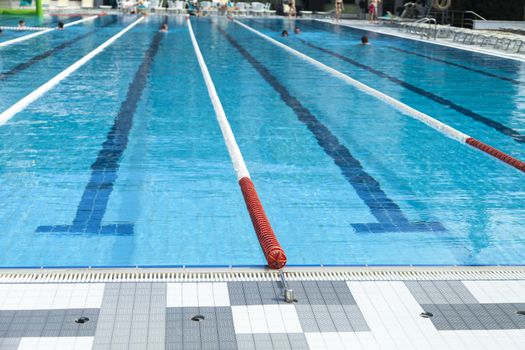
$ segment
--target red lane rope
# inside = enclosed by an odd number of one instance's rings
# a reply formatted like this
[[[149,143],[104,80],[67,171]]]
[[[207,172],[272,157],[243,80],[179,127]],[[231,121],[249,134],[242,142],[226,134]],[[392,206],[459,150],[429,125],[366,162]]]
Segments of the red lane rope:
[[[264,253],[269,267],[273,269],[279,269],[285,266],[287,259],[284,251],[280,245],[265,213],[253,183],[250,178],[244,177],[239,180],[239,184],[241,188],[245,202],[262,249]]]
[[[525,162],[522,161],[504,153],[495,148],[484,143],[471,137],[467,139],[466,138],[465,142],[470,145],[508,164],[525,173]]]

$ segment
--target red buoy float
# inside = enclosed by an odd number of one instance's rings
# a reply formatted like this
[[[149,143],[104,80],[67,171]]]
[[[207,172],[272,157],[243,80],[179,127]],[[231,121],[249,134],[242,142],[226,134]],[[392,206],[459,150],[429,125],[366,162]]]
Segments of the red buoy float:
[[[260,201],[253,183],[249,177],[244,177],[239,180],[239,184],[241,188],[246,205],[252,221],[252,223],[267,261],[269,267],[273,269],[280,269],[285,266],[287,259],[284,251],[281,247],[277,239]]]

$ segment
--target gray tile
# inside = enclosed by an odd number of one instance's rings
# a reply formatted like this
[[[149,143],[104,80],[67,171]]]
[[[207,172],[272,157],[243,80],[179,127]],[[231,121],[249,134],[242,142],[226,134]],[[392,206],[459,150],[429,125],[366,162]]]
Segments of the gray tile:
[[[166,308],[166,338],[165,347],[171,349],[188,348],[192,348],[199,344],[204,348],[208,348],[210,344],[215,344],[215,348],[236,349],[236,340],[232,314],[230,307],[185,307],[183,308]],[[205,320],[198,322],[190,320],[194,315],[203,315]]]
[[[290,342],[286,333],[282,334],[270,334],[271,339],[272,343],[273,349],[286,350],[293,350],[291,346]]]
[[[334,323],[326,305],[312,305],[312,310],[317,323],[321,332],[336,332],[337,329]]]
[[[345,314],[343,306],[333,306],[335,314],[334,317],[337,317],[338,326],[334,324],[334,320],[329,310],[327,305],[295,305],[299,320],[302,328],[304,332],[336,332],[338,329],[350,331],[354,329]]]
[[[353,328],[351,324],[346,315],[343,305],[327,305],[328,313],[329,313],[337,332],[352,332]]]
[[[432,321],[435,327],[439,330],[490,330],[513,329],[525,329],[525,321],[522,316],[515,313],[525,304],[483,304],[477,303],[475,304],[452,304],[448,305],[442,304],[438,304],[422,305],[423,309],[433,313]]]
[[[422,285],[417,281],[405,281],[404,283],[418,303],[428,305],[433,304],[433,302],[426,292]]]
[[[255,343],[252,334],[237,334],[236,336],[237,342],[237,346],[239,350],[255,350]]]
[[[470,292],[461,281],[406,281],[405,284],[411,292],[415,299],[421,304],[473,304],[478,303],[474,296]]]
[[[468,304],[451,304],[453,308],[466,325],[467,325],[468,329],[475,330],[480,330],[487,329],[479,320],[477,316],[480,312],[480,311],[484,311],[483,306],[480,304],[466,305]]]
[[[340,301],[331,281],[317,281],[317,285],[319,289],[321,296],[322,296],[323,304],[328,305],[341,305]]]
[[[258,350],[274,350],[274,349],[270,334],[253,334],[254,344],[255,342],[255,348]]]
[[[93,349],[98,350],[107,347],[108,342],[111,349],[128,346],[137,348],[142,344],[144,348],[155,350],[164,348],[164,342],[166,323],[166,283],[140,282],[138,283],[106,283],[100,314],[100,321],[95,334]]]
[[[278,304],[284,302],[283,298],[281,295],[280,282],[276,282],[272,281],[273,282],[256,282],[259,290],[259,293],[261,297],[261,301],[263,305],[270,304]]]
[[[468,304],[477,304],[479,303],[472,293],[470,292],[463,282],[459,281],[446,281],[450,288],[454,291],[461,301],[461,303]]]
[[[288,334],[287,334],[289,341],[293,350],[308,350],[309,348],[306,338],[304,334],[305,333],[290,333]]]
[[[20,338],[2,338],[4,339],[0,339],[0,349],[5,350],[16,350],[18,347],[20,342]]]
[[[318,325],[314,314],[311,305],[305,305],[297,304],[295,306],[298,317],[303,331],[306,332],[319,332],[320,330]]]
[[[357,305],[343,305],[343,308],[348,319],[352,327],[354,332],[358,332],[371,331],[361,311]]]
[[[339,299],[340,304],[345,305],[355,305],[357,304],[351,293],[350,289],[348,287],[347,283],[344,281],[333,281],[332,284],[337,295]]]
[[[247,305],[246,300],[244,296],[244,290],[242,284],[242,282],[228,282],[227,284],[230,301],[231,306]]]
[[[302,283],[306,296],[307,301],[311,305],[324,305],[324,300],[320,291],[318,285],[316,281],[303,281]]]
[[[430,299],[432,304],[449,304],[446,298],[438,288],[434,282],[435,281],[418,281],[418,282],[421,286]]]
[[[33,337],[48,336],[54,337],[61,336],[75,336],[81,331],[83,335],[92,336],[95,334],[95,330],[99,314],[99,309],[70,309],[66,310],[18,310],[13,313],[10,311],[7,312],[8,317],[2,316],[5,320],[12,316],[10,324],[5,322],[0,324],[0,338],[6,338]],[[88,317],[89,321],[83,324],[78,324],[73,321],[82,316]],[[5,313],[0,309],[0,315]],[[48,324],[48,319],[52,321]]]
[[[262,301],[257,284],[257,282],[241,282],[243,288],[246,305],[261,305]]]

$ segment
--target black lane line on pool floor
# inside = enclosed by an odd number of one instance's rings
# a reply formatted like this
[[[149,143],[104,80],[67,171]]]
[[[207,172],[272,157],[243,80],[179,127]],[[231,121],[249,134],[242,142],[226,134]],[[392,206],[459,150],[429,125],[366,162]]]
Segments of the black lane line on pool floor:
[[[418,56],[453,66],[454,66],[477,73],[517,84],[524,84],[521,81],[514,79],[502,76],[482,70],[469,67],[461,64],[430,56],[407,50],[400,49],[396,47],[388,46],[382,46],[388,49],[392,49],[409,54]],[[321,22],[317,21],[313,21],[309,23],[304,23],[308,26],[314,27],[320,29],[324,31],[329,31],[333,33],[336,33],[333,27],[329,29],[325,26],[319,26],[322,24],[328,25],[328,23]],[[399,37],[392,35],[380,33],[372,32],[374,34],[389,37],[389,38],[394,37],[399,40],[406,41],[413,41],[413,39]],[[367,33],[371,32],[364,29],[342,26],[342,25],[337,28],[341,28],[346,31],[361,31]],[[447,50],[471,54],[481,54],[474,52],[469,52],[458,48],[446,47]],[[508,73],[510,71],[504,70]],[[428,43],[422,43],[426,45]],[[274,28],[273,30],[278,30]]]
[[[477,113],[467,108],[461,106],[449,100],[406,82],[371,67],[358,62],[352,59],[330,50],[313,44],[302,39],[296,39],[305,45],[323,52],[365,70],[382,78],[387,79],[400,86],[419,95],[452,109],[476,121],[480,122],[493,129],[505,135],[510,137],[515,141],[519,143],[525,143],[525,135],[520,134],[519,132],[505,125]]]
[[[417,94],[454,110],[472,119],[482,123],[491,128],[505,135],[510,137],[516,142],[524,144],[525,142],[525,135],[520,134],[519,132],[505,125],[477,113],[467,108],[461,106],[449,100],[406,82],[366,65],[331,50],[318,46],[296,36],[293,38],[307,46],[328,54],[339,59],[378,76],[386,79],[404,88]],[[255,22],[274,31],[274,28],[259,22]]]
[[[36,232],[71,233],[79,233],[123,235],[130,235],[134,233],[133,224],[127,223],[118,224],[102,225],[102,220],[105,214],[108,202],[118,175],[119,163],[128,143],[130,133],[133,123],[133,119],[140,99],[144,90],[156,55],[160,46],[164,33],[157,32],[154,36],[141,64],[129,86],[126,98],[122,103],[119,112],[95,161],[91,166],[91,176],[82,196],[72,225],[41,226],[37,228]]]
[[[104,24],[97,28],[87,32],[63,43],[51,49],[33,57],[27,61],[19,64],[7,71],[0,74],[0,81],[6,80],[10,77],[19,73],[24,70],[25,70],[40,61],[51,56],[64,49],[76,43],[81,40],[93,35],[101,28],[107,27],[117,22],[117,18],[112,18],[110,22]]]
[[[327,127],[323,124],[295,97],[275,78],[265,66],[254,57],[232,37],[220,27],[219,30],[225,37],[253,67],[261,76],[279,95],[284,103],[292,109],[300,121],[305,124],[327,155],[331,157],[334,162],[340,169],[343,175],[361,199],[366,204],[373,216],[377,219],[378,223],[352,224],[355,230],[363,233],[370,232],[376,233],[389,232],[411,232],[446,231],[440,222],[410,222],[406,217],[401,209],[381,188],[380,183],[364,170],[361,164]]]
[[[506,77],[499,76],[499,75],[484,71],[473,68],[457,63],[438,58],[407,50],[395,47],[389,46],[384,46],[386,48],[407,54],[416,56],[437,62],[456,67],[483,75],[505,81],[510,82],[517,85],[521,85],[523,83],[518,80]]]

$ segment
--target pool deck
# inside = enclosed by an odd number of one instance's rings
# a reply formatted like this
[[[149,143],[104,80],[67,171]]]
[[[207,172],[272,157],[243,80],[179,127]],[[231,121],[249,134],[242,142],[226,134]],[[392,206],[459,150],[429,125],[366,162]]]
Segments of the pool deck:
[[[525,342],[525,316],[518,313],[525,310],[525,267],[438,268],[357,268],[291,268],[284,270],[288,286],[294,291],[296,302],[288,303],[284,301],[282,285],[276,272],[260,269],[215,269],[13,270],[0,272],[0,349],[298,349],[522,349]],[[80,317],[87,317],[90,321],[75,323]],[[204,318],[198,322],[191,319],[199,315]],[[422,312],[430,313],[428,317],[421,317]]]

